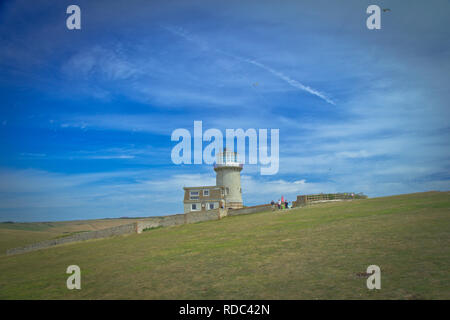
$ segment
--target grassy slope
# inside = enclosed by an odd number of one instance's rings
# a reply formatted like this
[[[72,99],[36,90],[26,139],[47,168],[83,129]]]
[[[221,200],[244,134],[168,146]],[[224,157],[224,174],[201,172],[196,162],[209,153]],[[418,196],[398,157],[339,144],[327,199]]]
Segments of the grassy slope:
[[[50,222],[26,223],[0,223],[0,255],[4,255],[7,249],[18,247],[44,240],[53,239],[72,234],[77,232],[98,230],[134,222],[141,219],[99,219],[97,220],[84,220],[72,221]]]
[[[322,204],[306,208],[274,213],[268,212],[244,216],[228,217],[222,220],[153,230],[139,235],[131,235],[67,245],[15,256],[0,257],[0,298],[89,299],[127,298],[146,299],[310,299],[322,298],[327,299],[394,299],[450,299],[450,192],[432,192],[340,203]],[[355,275],[373,264],[381,266],[382,289],[370,291],[366,288],[366,280]],[[67,265],[78,264],[82,271],[82,289],[70,291],[65,288]]]

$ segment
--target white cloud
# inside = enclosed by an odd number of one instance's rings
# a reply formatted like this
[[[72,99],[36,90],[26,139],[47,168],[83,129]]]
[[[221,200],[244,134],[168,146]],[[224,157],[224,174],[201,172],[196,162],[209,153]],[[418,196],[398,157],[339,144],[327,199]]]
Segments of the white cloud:
[[[228,56],[241,61],[251,64],[260,68],[267,71],[276,77],[282,80],[291,86],[295,88],[309,93],[320,98],[329,103],[334,105],[336,103],[330,99],[324,94],[315,89],[303,84],[298,81],[287,76],[281,72],[274,69],[266,65],[255,60],[235,55],[217,48],[213,49],[209,46],[207,42],[200,39],[194,36],[189,33],[184,29],[179,27],[167,27],[163,27],[172,33],[185,39],[196,44],[199,48],[203,50],[207,50]]]
[[[85,77],[97,75],[107,80],[126,80],[141,73],[141,70],[126,57],[121,56],[120,52],[107,49],[97,45],[88,50],[81,51],[71,57],[68,61],[62,68],[63,72],[70,77],[81,75]]]
[[[336,153],[336,156],[342,158],[348,158],[352,159],[361,158],[366,158],[370,156],[370,153],[365,150],[360,150],[356,151],[344,151]]]

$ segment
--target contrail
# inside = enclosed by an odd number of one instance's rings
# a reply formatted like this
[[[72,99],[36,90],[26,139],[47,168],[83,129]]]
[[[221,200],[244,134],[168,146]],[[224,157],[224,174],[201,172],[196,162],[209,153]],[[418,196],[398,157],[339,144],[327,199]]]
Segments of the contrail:
[[[273,75],[282,80],[288,84],[293,87],[309,93],[316,96],[333,105],[335,105],[335,102],[322,93],[310,87],[303,84],[296,80],[292,79],[280,72],[254,60],[238,56],[218,49],[210,48],[206,42],[202,41],[191,36],[185,31],[181,28],[176,28],[165,26],[161,26],[166,30],[177,36],[181,37],[190,42],[194,43],[200,47],[205,50],[212,50],[217,52],[231,57],[237,60],[243,61],[247,63],[251,64],[265,70],[269,72]]]
[[[320,92],[295,80],[290,78],[282,73],[256,61],[250,59],[237,57],[238,58],[249,63],[259,67],[269,72],[287,83],[293,87],[307,92],[320,98],[333,105],[335,105],[335,102],[330,99]]]

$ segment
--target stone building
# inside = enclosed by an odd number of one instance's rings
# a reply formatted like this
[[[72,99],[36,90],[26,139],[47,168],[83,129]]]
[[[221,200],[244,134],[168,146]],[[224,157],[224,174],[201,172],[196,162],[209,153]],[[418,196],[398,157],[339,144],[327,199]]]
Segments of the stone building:
[[[202,186],[198,187],[184,187],[185,192],[184,199],[184,211],[185,213],[193,211],[202,211],[216,209],[224,206],[224,191],[225,191],[223,187],[209,186]]]
[[[213,210],[218,208],[235,209],[243,208],[241,181],[240,176],[240,172],[243,168],[243,164],[239,162],[238,153],[225,150],[218,154],[214,168],[216,175],[216,186],[184,187],[185,194],[184,197],[184,212]]]

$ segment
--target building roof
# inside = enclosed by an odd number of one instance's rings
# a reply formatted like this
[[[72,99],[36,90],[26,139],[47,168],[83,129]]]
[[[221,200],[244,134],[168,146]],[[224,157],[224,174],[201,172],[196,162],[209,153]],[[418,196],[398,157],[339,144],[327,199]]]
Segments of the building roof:
[[[216,189],[225,188],[222,186],[198,186],[196,187],[183,187],[184,190],[197,189],[209,189],[218,188]]]

